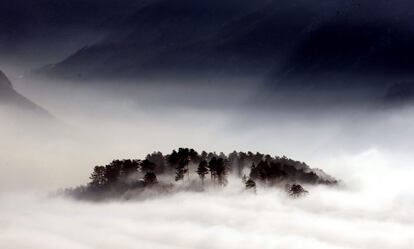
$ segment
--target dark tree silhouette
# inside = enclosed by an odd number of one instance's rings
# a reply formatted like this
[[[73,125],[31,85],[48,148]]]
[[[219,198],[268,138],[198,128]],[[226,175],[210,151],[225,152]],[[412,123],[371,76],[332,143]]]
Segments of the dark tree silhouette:
[[[206,151],[202,151],[202,153],[200,155],[200,160],[207,160],[208,158],[208,153]]]
[[[259,179],[259,170],[254,162],[253,164],[252,162],[250,169],[250,175],[249,175],[251,179]]]
[[[124,179],[128,178],[131,175],[138,172],[139,167],[140,163],[140,160],[131,160],[127,159],[129,160],[123,160],[118,162],[119,168],[120,166],[120,177],[122,177]]]
[[[301,197],[302,196],[308,194],[308,190],[307,192],[301,185],[297,184],[293,184],[291,185],[287,185],[287,191],[290,197],[295,198]]]
[[[122,161],[118,160],[115,160],[110,163],[110,164],[105,166],[105,173],[104,175],[107,180],[107,183],[110,185],[116,184],[118,181],[121,175],[121,171]]]
[[[237,151],[233,151],[233,152],[229,154],[228,159],[230,167],[231,170],[235,172],[238,177],[242,177],[244,166],[241,161],[240,158],[239,154]]]
[[[286,170],[282,165],[280,162],[276,162],[272,160],[269,162],[263,160],[259,162],[257,166],[253,163],[251,167],[250,177],[255,180],[258,180],[266,184],[274,184],[278,182],[279,180],[283,180],[286,179],[287,174]],[[295,176],[295,172],[291,172],[292,174],[290,175]],[[294,169],[294,166],[290,166],[293,167]]]
[[[167,170],[166,159],[161,152],[153,152],[152,154],[148,154],[146,157],[146,159],[155,164],[155,166],[154,173],[158,174],[162,174]]]
[[[170,168],[175,169],[175,168],[178,163],[180,159],[178,154],[176,150],[173,150],[171,154],[166,156],[166,158]]]
[[[199,155],[194,149],[190,149],[188,152],[189,159],[192,163],[197,164],[199,163],[201,159]]]
[[[216,168],[215,166],[216,171],[216,175],[218,180],[218,184],[223,186],[227,184],[227,177],[226,179],[227,171],[227,167],[226,163],[224,159],[220,157],[220,158],[217,159],[216,164]]]
[[[256,190],[256,185],[255,181],[251,180],[253,179],[248,179],[245,183],[246,189],[252,189]]]
[[[146,186],[153,185],[157,183],[158,183],[158,181],[155,173],[151,172],[147,172],[144,177],[144,182]]]
[[[184,179],[184,175],[187,174],[188,178],[190,177],[190,173],[189,166],[190,162],[197,164],[200,160],[200,157],[196,151],[192,149],[184,148],[179,148],[178,153],[174,150],[168,158],[168,161],[171,166],[175,168],[176,176],[176,181],[182,180]]]
[[[197,169],[197,173],[199,176],[202,182],[203,183],[204,183],[205,175],[207,175],[209,171],[207,167],[208,165],[207,161],[203,159],[202,159],[199,164]]]
[[[184,179],[184,175],[188,172],[187,164],[188,166],[188,160],[183,159],[179,161],[176,167],[176,170],[175,181],[179,181]]]
[[[112,161],[109,165],[103,166],[96,166],[93,172],[90,177],[91,181],[89,184],[94,187],[101,187],[99,188],[111,186],[118,183],[119,181],[123,181],[133,174],[138,171],[139,164],[139,160],[131,160],[116,160]]]
[[[145,159],[145,160],[141,162],[141,171],[145,173],[150,172],[154,172],[156,167],[156,165],[152,162],[147,159]]]
[[[175,181],[184,180],[185,175],[189,175],[190,170],[198,174],[205,185],[205,175],[210,174],[211,178],[211,183],[223,186],[227,185],[227,176],[231,171],[237,176],[241,177],[245,168],[251,167],[248,176],[244,175],[242,179],[246,189],[256,188],[259,183],[263,185],[278,186],[282,183],[296,183],[288,186],[286,190],[290,196],[297,197],[307,193],[305,189],[297,183],[314,184],[338,184],[337,180],[318,169],[313,169],[304,163],[299,161],[295,161],[286,157],[275,157],[258,153],[248,152],[238,152],[234,151],[227,156],[223,153],[205,152],[198,154],[195,150],[186,148],[179,148],[178,151],[174,150],[171,154],[165,156],[159,152],[155,152],[146,156],[144,161],[127,159],[121,160],[114,160],[106,166],[95,166],[90,177],[90,181],[86,186],[82,186],[70,191],[73,195],[86,197],[97,196],[101,198],[105,198],[109,196],[118,196],[130,189],[143,188],[158,183],[157,175],[164,174],[163,180],[173,176],[175,173]],[[174,187],[172,183],[167,184],[160,182],[158,189],[166,189]],[[140,179],[139,171],[144,174],[144,179]]]
[[[100,188],[106,185],[107,183],[107,179],[105,176],[105,167],[103,166],[96,166],[95,165],[94,170],[89,178],[91,179],[91,182],[89,184],[91,187],[96,188]]]
[[[208,168],[210,172],[211,176],[213,182],[216,183],[216,179],[219,185],[223,185],[222,186],[227,184],[226,173],[227,175],[227,168],[225,160],[223,158],[219,158],[213,157],[208,164]]]
[[[214,182],[215,182],[215,181],[217,177],[217,159],[216,157],[212,157],[209,162],[208,164],[208,168],[210,173],[211,181]]]

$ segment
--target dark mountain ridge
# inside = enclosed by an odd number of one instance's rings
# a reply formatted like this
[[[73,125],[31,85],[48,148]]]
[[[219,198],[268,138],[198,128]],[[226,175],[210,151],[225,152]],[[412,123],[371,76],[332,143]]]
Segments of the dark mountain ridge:
[[[57,60],[88,44],[97,42],[103,36],[109,33],[116,24],[126,16],[130,14],[130,10],[138,6],[143,1],[131,0],[116,1],[102,0],[17,0],[13,1],[0,1],[0,54],[4,63],[17,63],[18,65],[32,61],[37,65],[47,63],[53,60]]]
[[[373,75],[386,81],[392,81],[402,77],[412,78],[414,49],[410,46],[414,41],[414,32],[411,22],[413,18],[406,10],[407,1],[399,1],[392,5],[387,1],[366,2],[354,1],[322,1],[317,4],[299,0],[291,1],[258,1],[254,3],[243,1],[236,3],[232,1],[203,1],[177,0],[171,1],[161,0],[145,4],[117,25],[117,29],[100,42],[83,48],[61,62],[42,70],[46,75],[57,77],[64,77],[81,80],[95,79],[155,77],[162,75],[166,78],[189,74],[193,74],[202,76],[207,72],[226,75],[257,75],[265,79],[271,85],[290,85],[295,80],[304,85],[327,84],[338,79],[346,86],[354,77],[369,78]],[[364,84],[362,79],[358,84]]]

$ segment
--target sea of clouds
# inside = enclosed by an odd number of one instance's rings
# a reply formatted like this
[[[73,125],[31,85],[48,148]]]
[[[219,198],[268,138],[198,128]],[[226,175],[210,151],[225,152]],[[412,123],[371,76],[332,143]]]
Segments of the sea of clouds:
[[[56,248],[80,249],[93,248],[224,248],[299,248],[321,249],[328,248],[349,248],[410,249],[414,244],[414,198],[412,181],[413,169],[394,171],[394,166],[389,164],[389,159],[376,150],[370,150],[358,155],[333,160],[347,167],[350,172],[359,171],[344,178],[350,181],[338,187],[307,187],[311,194],[299,199],[289,199],[282,190],[267,188],[259,188],[256,194],[243,191],[241,184],[234,181],[225,190],[216,190],[205,193],[180,193],[169,196],[155,196],[147,200],[97,203],[83,202],[49,196],[43,193],[27,192],[15,192],[3,193],[0,197],[0,248],[18,249],[23,248],[41,249]]]
[[[59,111],[59,104],[68,103],[67,99],[50,107],[63,125],[58,128],[45,125],[38,126],[29,120],[22,122],[13,121],[2,112],[0,151],[0,248],[15,249],[29,248],[34,249],[87,249],[138,248],[142,249],[181,248],[230,249],[234,248],[335,249],[414,249],[414,157],[411,152],[414,121],[412,108],[393,110],[349,110],[322,114],[297,112],[278,114],[259,111],[179,108],[171,109],[136,106],[124,101],[115,104],[88,94],[83,106],[68,106]],[[257,193],[245,192],[240,180],[230,180],[229,187],[200,193],[186,192],[165,196],[156,196],[143,200],[93,203],[72,200],[53,195],[58,189],[86,183],[94,165],[108,163],[111,159],[140,158],[157,149],[167,153],[180,146],[192,147],[198,150],[218,151],[249,150],[276,155],[285,155],[322,169],[342,181],[338,187],[305,186],[310,193],[304,198],[290,199],[282,189],[258,188]]]

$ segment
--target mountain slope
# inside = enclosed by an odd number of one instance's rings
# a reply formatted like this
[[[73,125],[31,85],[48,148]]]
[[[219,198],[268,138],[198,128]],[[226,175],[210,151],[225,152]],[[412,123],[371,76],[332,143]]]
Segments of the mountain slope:
[[[19,64],[33,62],[30,64],[41,65],[54,60],[58,60],[74,51],[85,44],[94,43],[111,30],[115,24],[125,16],[129,14],[131,7],[138,5],[143,1],[135,0],[112,1],[110,0],[17,0],[13,1],[0,1],[0,59],[7,63],[13,62]]]
[[[277,69],[272,78],[284,81],[284,84],[291,85],[306,80],[309,87],[317,87],[326,84],[344,84],[348,86],[362,84],[368,86],[382,86],[399,79],[409,79],[414,77],[414,49],[411,45],[414,41],[414,29],[392,22],[387,23],[340,20],[335,21],[323,25],[310,34],[308,38],[300,44],[299,48],[288,58],[283,68]]]
[[[387,0],[373,1],[321,1],[317,3],[301,0],[261,1],[175,0],[160,0],[150,2],[135,9],[132,14],[124,18],[106,38],[92,45],[84,47],[59,63],[44,68],[40,71],[49,76],[82,80],[158,78],[175,79],[188,76],[203,78],[212,74],[222,76],[252,76],[265,79],[265,87],[275,89],[280,87],[300,89],[331,88],[336,91],[351,86],[384,89],[389,85],[400,80],[409,80],[413,78],[414,60],[414,50],[411,45],[414,41],[414,20],[409,10],[411,5],[408,0],[399,0],[391,4]]]
[[[189,74],[193,72],[197,74],[210,71],[228,73],[258,72],[262,74],[281,60],[291,48],[293,41],[299,39],[309,26],[319,18],[319,5],[314,6],[302,0],[270,2],[263,0],[253,2],[249,1],[232,1],[204,0],[200,1],[188,0],[163,0],[153,2],[139,9],[119,25],[116,32],[112,33],[102,41],[90,46],[84,47],[63,61],[46,69],[46,73],[53,76],[85,79],[108,78],[136,78],[146,74],[152,76],[162,73],[171,76],[175,74]],[[330,1],[320,1],[326,4]]]
[[[29,111],[38,115],[46,117],[52,117],[48,112],[31,101],[14,90],[13,86],[5,74],[0,70],[0,105],[2,106],[11,107],[15,109]]]

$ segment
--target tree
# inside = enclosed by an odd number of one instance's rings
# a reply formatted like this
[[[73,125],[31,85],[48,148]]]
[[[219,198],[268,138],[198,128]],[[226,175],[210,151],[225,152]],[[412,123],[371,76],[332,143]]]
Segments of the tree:
[[[129,160],[124,160],[120,161],[120,177],[124,179],[126,179],[136,172],[138,172],[139,164],[140,164],[140,160],[131,160],[127,159]]]
[[[180,159],[178,154],[177,151],[173,150],[171,154],[169,155],[167,155],[167,161],[169,166],[171,170],[175,170],[177,165],[178,165],[178,163]]]
[[[243,169],[243,165],[241,162],[240,157],[237,151],[233,151],[233,152],[229,154],[228,158],[230,166],[231,171],[233,172],[235,171],[237,176],[242,177]]]
[[[145,160],[114,160],[106,166],[96,166],[90,176],[90,182],[82,188],[79,188],[77,193],[81,195],[94,194],[107,196],[105,191],[111,194],[121,194],[129,189],[138,187],[149,186],[158,182],[157,177],[161,174],[165,174],[172,177],[175,172],[175,181],[179,181],[184,179],[186,174],[189,174],[189,168],[196,167],[195,171],[200,178],[203,185],[206,175],[210,174],[212,183],[223,186],[227,184],[227,175],[231,172],[242,177],[243,184],[248,189],[256,189],[258,183],[265,186],[276,184],[282,182],[295,182],[311,184],[335,184],[339,182],[332,177],[325,174],[319,174],[318,170],[313,169],[304,163],[290,159],[285,156],[281,157],[273,156],[266,154],[247,152],[248,153],[234,151],[227,156],[223,153],[209,152],[204,151],[200,154],[195,150],[187,148],[180,148],[165,156],[160,152],[156,152],[147,155]],[[286,192],[292,197],[298,197],[308,193],[301,185],[297,184],[286,186]],[[244,167],[251,165],[250,170],[250,174],[243,175]],[[138,174],[134,174],[140,171],[144,176],[144,180],[138,180]]]
[[[257,166],[258,174],[259,178],[258,179],[264,183],[267,183],[267,181],[269,177],[269,165],[268,163],[264,161],[260,161]]]
[[[202,151],[201,156],[200,154],[200,159],[203,160],[207,160],[208,158],[208,153],[206,151]]]
[[[159,182],[158,181],[155,173],[151,172],[147,172],[144,177],[144,181],[145,185],[146,185],[150,186],[155,184]]]
[[[200,162],[201,158],[197,151],[193,150],[195,149],[190,149],[188,153],[189,160],[194,163],[198,164]]]
[[[209,162],[208,164],[208,168],[210,173],[212,183],[213,181],[214,183],[217,175],[217,159],[216,157],[212,157]]]
[[[251,189],[255,191],[256,193],[256,184],[254,180],[253,182],[253,180],[249,178],[246,182],[245,184],[246,188],[247,189]]]
[[[227,184],[227,177],[226,179],[227,172],[227,168],[226,164],[227,164],[224,159],[220,157],[220,158],[217,159],[216,164],[216,168],[215,166],[217,178],[218,179],[218,183],[223,186]]]
[[[153,152],[152,154],[148,154],[146,157],[146,159],[155,164],[155,166],[154,173],[159,174],[161,174],[165,172],[166,168],[166,160],[162,153],[160,152]]]
[[[187,165],[188,165],[188,161],[186,160],[180,160],[177,166],[176,167],[176,172],[175,181],[179,181],[184,179],[184,175],[186,174],[188,170]]]
[[[259,170],[257,166],[256,167],[255,163],[252,163],[250,172],[250,175],[249,175],[251,179],[255,179],[253,180],[259,179]]]
[[[88,184],[92,187],[95,188],[100,188],[107,184],[107,179],[105,176],[105,167],[103,166],[96,166],[95,165],[94,170],[89,178],[92,181]]]
[[[201,160],[198,166],[197,171],[196,171],[200,178],[202,182],[203,183],[204,183],[205,175],[207,175],[209,171],[207,167],[208,165],[208,164],[206,160]]]
[[[308,190],[307,192],[301,185],[297,184],[291,184],[293,185],[288,185],[286,186],[287,192],[288,193],[290,197],[295,198],[301,197],[302,196],[308,194]]]
[[[197,152],[193,149],[183,148],[179,148],[178,153],[180,160],[180,162],[184,165],[185,169],[185,171],[187,174],[188,175],[188,179],[190,178],[190,174],[189,165],[190,162],[194,163],[198,163],[200,160],[200,158]]]
[[[258,180],[266,184],[273,184],[282,177],[286,176],[286,172],[281,168],[283,168],[281,163],[272,161],[270,163],[266,160],[261,160],[257,165],[257,167],[254,162],[251,167],[250,177],[254,180]],[[295,168],[293,166],[291,167],[295,170],[292,174],[296,172]],[[285,166],[285,170],[286,168],[288,166]]]
[[[121,168],[122,162],[119,160],[115,160],[110,163],[110,164],[105,166],[105,171],[104,175],[107,180],[107,184],[112,185],[116,184],[120,178],[121,174]]]
[[[146,173],[149,172],[154,172],[156,165],[152,162],[147,159],[145,159],[145,160],[141,162],[141,171]]]
[[[200,157],[196,151],[192,149],[184,148],[179,148],[178,152],[174,151],[168,157],[168,161],[171,166],[175,168],[176,176],[176,181],[181,180],[183,179],[185,174],[187,174],[189,179],[190,176],[189,165],[190,162],[197,163],[200,159]]]
[[[227,164],[223,158],[219,158],[213,157],[208,164],[208,168],[210,172],[213,183],[214,181],[215,183],[216,179],[218,180],[218,184],[222,185],[226,185],[227,183],[226,175],[227,173]]]

